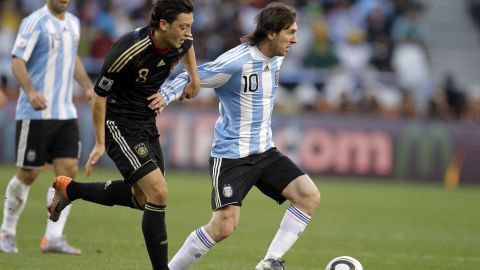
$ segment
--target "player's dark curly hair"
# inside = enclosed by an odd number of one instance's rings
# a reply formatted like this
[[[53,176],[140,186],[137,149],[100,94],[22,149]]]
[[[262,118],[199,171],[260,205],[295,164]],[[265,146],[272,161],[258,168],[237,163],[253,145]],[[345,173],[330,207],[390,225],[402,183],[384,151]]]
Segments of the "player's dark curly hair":
[[[288,28],[295,22],[296,18],[296,12],[294,8],[288,5],[278,2],[273,2],[268,5],[257,15],[255,19],[256,23],[256,30],[252,33],[244,36],[240,38],[240,42],[249,44],[253,46],[257,45],[260,42],[267,38],[268,33],[278,33],[283,30]]]
[[[193,13],[194,9],[193,4],[191,0],[155,0],[152,9],[151,13],[151,17],[149,25],[158,29],[160,20],[163,19],[169,23],[172,23],[177,17],[181,13]]]

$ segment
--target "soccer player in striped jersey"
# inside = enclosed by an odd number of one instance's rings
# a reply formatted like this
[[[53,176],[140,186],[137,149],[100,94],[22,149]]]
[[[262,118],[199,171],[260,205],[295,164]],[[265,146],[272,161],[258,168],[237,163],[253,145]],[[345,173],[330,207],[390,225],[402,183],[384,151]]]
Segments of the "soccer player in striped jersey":
[[[158,0],[154,2],[149,25],[135,30],[124,35],[110,49],[94,88],[96,94],[93,99],[92,112],[96,143],[85,166],[87,175],[91,174],[94,165],[106,150],[109,156],[114,162],[124,179],[115,181],[84,183],[74,181],[69,177],[57,176],[53,184],[56,190],[54,198],[49,207],[51,220],[56,220],[64,207],[76,199],[80,199],[108,206],[120,205],[143,210],[142,229],[147,249],[153,269],[168,269],[168,245],[165,218],[165,212],[168,196],[167,186],[164,177],[165,168],[155,119],[160,108],[162,97],[158,90],[167,78],[179,60],[183,59],[187,72],[192,78],[190,86],[194,91],[189,93],[192,97],[197,94],[200,86],[197,73],[191,28],[193,21],[194,6],[190,0]]]
[[[280,67],[291,46],[296,43],[296,12],[292,7],[279,3],[271,3],[259,13],[255,32],[242,38],[242,44],[226,52],[213,61],[200,65],[198,69],[201,86],[214,88],[220,102],[220,116],[216,122],[210,160],[210,172],[212,179],[212,190],[211,205],[213,212],[211,220],[205,225],[193,231],[188,237],[180,249],[169,263],[170,270],[181,270],[186,269],[200,258],[217,243],[233,233],[239,222],[242,201],[253,186],[280,204],[287,200],[291,202],[281,222],[278,230],[264,258],[256,266],[256,270],[269,269],[284,269],[282,257],[292,246],[305,229],[320,201],[320,194],[315,184],[296,164],[277,150],[272,140],[271,121],[275,94],[278,86]],[[192,90],[185,86],[189,80],[187,73],[182,73],[174,80],[162,86],[161,91],[166,104]]]
[[[22,20],[12,53],[12,70],[21,89],[16,109],[16,159],[17,173],[10,181],[6,190],[2,225],[0,231],[0,251],[7,253],[17,253],[15,239],[17,223],[26,203],[31,184],[35,181],[46,162],[52,163],[56,174],[74,177],[78,170],[78,158],[81,150],[76,109],[72,101],[73,82],[75,79],[91,98],[93,85],[84,68],[77,53],[80,36],[80,24],[78,18],[67,11],[71,0],[47,0],[45,5]],[[59,222],[48,221],[45,234],[41,241],[40,250],[45,253],[52,252],[79,255],[82,250],[70,246],[63,237],[63,231],[70,208],[63,212]],[[55,189],[51,188],[47,196],[47,204],[52,200]]]

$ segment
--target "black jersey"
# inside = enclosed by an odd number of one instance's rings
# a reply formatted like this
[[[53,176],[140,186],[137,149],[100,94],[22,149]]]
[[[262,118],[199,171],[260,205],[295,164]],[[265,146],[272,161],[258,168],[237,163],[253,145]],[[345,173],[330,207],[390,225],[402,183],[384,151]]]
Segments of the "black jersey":
[[[122,36],[111,48],[106,58],[103,66],[95,85],[95,92],[100,96],[107,97],[106,119],[134,123],[150,123],[154,121],[156,113],[148,107],[149,102],[147,97],[157,92],[181,58],[192,45],[193,39],[186,39],[180,48],[161,50],[156,48],[152,38],[153,29],[149,26],[137,29]]]

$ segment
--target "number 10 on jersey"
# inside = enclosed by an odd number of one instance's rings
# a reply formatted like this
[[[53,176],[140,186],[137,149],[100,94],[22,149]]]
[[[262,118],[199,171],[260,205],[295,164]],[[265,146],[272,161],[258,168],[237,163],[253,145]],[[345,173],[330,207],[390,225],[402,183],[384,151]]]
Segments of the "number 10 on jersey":
[[[252,73],[252,74],[242,76],[243,82],[243,92],[245,93],[252,92],[256,92],[258,89],[258,76],[256,73]]]

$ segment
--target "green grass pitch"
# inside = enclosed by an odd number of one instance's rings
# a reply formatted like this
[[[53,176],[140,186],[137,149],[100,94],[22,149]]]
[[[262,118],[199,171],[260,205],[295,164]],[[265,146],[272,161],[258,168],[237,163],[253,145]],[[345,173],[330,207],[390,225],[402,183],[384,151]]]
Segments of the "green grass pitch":
[[[409,270],[414,269],[431,270],[465,270],[480,269],[480,187],[464,187],[450,191],[441,186],[400,183],[361,182],[357,180],[315,178],[322,195],[321,205],[304,234],[285,257],[287,269],[296,270],[322,270],[331,258],[342,255],[348,255],[357,258],[367,270]],[[151,269],[141,231],[142,212],[120,207],[107,207],[81,201],[75,201],[65,232],[70,243],[83,249],[82,256],[44,255],[39,250],[39,242],[45,228],[46,218],[46,190],[53,178],[52,170],[45,170],[31,189],[29,200],[19,223],[17,234],[18,255],[0,254],[0,269],[83,269],[121,270],[126,269]],[[278,226],[287,205],[279,206],[253,189],[244,202],[239,227],[233,236],[219,244],[190,269],[197,270],[250,270],[263,256]],[[207,173],[166,172],[170,193],[167,215],[170,257],[174,254],[191,231],[210,220],[210,181]],[[97,170],[89,180],[81,174],[80,181],[102,181],[120,178],[115,170]],[[14,172],[14,167],[0,167],[0,192],[2,197],[7,183]]]

